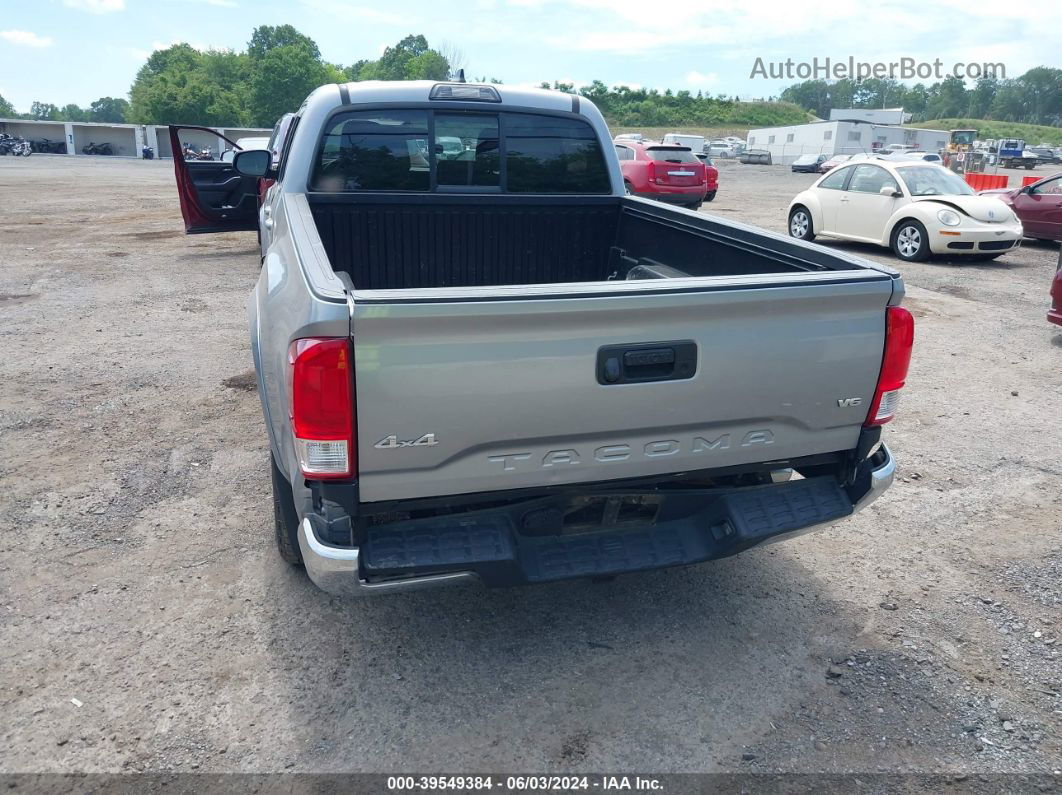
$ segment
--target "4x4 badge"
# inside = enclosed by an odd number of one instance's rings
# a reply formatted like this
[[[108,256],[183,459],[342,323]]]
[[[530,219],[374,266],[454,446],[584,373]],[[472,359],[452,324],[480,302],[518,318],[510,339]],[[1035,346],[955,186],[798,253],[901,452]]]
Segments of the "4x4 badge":
[[[396,449],[406,447],[429,446],[436,446],[438,442],[434,433],[427,433],[416,439],[405,440],[401,440],[395,435],[388,436],[374,444],[374,448],[379,449]]]

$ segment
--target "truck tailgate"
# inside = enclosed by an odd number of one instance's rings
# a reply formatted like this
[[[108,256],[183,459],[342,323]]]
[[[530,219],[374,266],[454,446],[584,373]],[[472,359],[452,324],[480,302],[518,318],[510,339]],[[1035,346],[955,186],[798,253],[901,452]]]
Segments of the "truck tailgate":
[[[762,462],[854,448],[876,385],[884,342],[885,308],[892,294],[892,280],[883,275],[855,274],[848,280],[721,289],[717,284],[680,291],[645,290],[615,294],[442,301],[354,300],[353,323],[360,501],[369,502],[612,480]]]

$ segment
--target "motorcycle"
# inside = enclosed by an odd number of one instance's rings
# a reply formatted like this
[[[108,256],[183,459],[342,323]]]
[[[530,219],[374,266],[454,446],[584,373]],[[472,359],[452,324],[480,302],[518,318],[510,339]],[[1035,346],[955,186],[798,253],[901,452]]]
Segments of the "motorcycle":
[[[42,139],[31,142],[32,151],[40,153],[45,153],[66,154],[66,143],[62,141],[51,140],[43,137]]]
[[[155,159],[155,153],[153,148],[149,146],[144,146],[142,149],[142,158],[146,160],[151,160]]]
[[[114,154],[112,145],[108,142],[97,144],[94,142],[90,142],[90,143],[82,147],[82,153],[92,155],[110,155]]]
[[[0,133],[0,156],[5,156],[9,154],[16,156],[29,156],[32,151],[30,142],[18,136],[14,136],[4,133]]]

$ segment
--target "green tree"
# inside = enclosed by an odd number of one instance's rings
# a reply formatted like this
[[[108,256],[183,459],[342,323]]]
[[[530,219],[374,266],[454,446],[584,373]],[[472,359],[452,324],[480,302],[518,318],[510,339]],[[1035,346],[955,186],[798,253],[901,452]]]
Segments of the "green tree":
[[[960,117],[968,107],[969,103],[964,81],[954,76],[949,76],[939,83],[933,85],[930,89],[927,111],[931,118]]]
[[[15,116],[15,110],[13,105],[2,96],[0,96],[0,117],[11,117]]]
[[[129,109],[129,102],[123,98],[102,97],[92,102],[88,111],[88,120],[96,122],[117,123],[124,123]]]
[[[983,78],[977,81],[975,88],[968,93],[969,105],[967,115],[972,118],[987,118],[1000,84],[999,80],[992,78]]]
[[[1023,97],[1023,103],[1026,109],[1026,117],[1022,121],[1038,124],[1057,124],[1062,122],[1062,70],[1040,66],[1030,69],[1015,81]]]
[[[445,80],[449,78],[450,72],[450,64],[444,56],[435,50],[429,50],[410,59],[406,68],[406,79],[413,80],[429,79],[434,80]]]
[[[89,120],[87,111],[74,103],[69,103],[59,110],[59,118],[65,121],[87,121]]]
[[[322,63],[309,48],[298,44],[276,47],[267,52],[256,64],[250,86],[250,102],[253,124],[271,127],[282,114],[296,110],[309,93],[333,77],[331,70]]]
[[[302,46],[310,51],[314,59],[320,59],[321,54],[317,45],[312,39],[299,32],[292,25],[287,24],[278,26],[263,25],[255,28],[248,44],[247,53],[253,60],[259,60],[263,58],[271,51],[280,47],[295,46]]]
[[[34,101],[31,106],[29,115],[31,119],[40,120],[60,120],[60,113],[58,107],[53,104]]]
[[[810,111],[821,118],[827,118],[832,106],[831,102],[830,87],[824,80],[809,80],[786,88],[781,94],[781,100],[794,103]]]

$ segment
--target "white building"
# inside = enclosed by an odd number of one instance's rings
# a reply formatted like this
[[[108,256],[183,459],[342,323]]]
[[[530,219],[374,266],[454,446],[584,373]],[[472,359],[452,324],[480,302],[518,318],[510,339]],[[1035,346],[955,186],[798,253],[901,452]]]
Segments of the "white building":
[[[841,109],[831,109],[829,119],[831,121],[863,121],[877,124],[894,125],[901,125],[911,120],[911,115],[904,112],[903,107],[887,109],[853,108]]]
[[[168,127],[164,125],[142,125],[109,123],[46,121],[0,118],[0,131],[32,141],[44,139],[66,142],[66,155],[84,156],[81,150],[90,143],[110,143],[116,157],[140,157],[142,148],[146,145],[153,148],[157,157],[172,157]],[[268,137],[273,130],[258,128],[211,128],[212,133],[204,130],[186,130],[181,133],[181,142],[190,144],[198,149],[208,148],[217,156],[229,146],[222,136],[234,141],[242,137]]]
[[[803,154],[851,154],[876,151],[892,144],[908,145],[924,151],[935,152],[946,147],[950,134],[946,131],[853,121],[840,121],[836,120],[750,130],[747,140],[747,148],[770,151],[773,163],[789,164]]]

